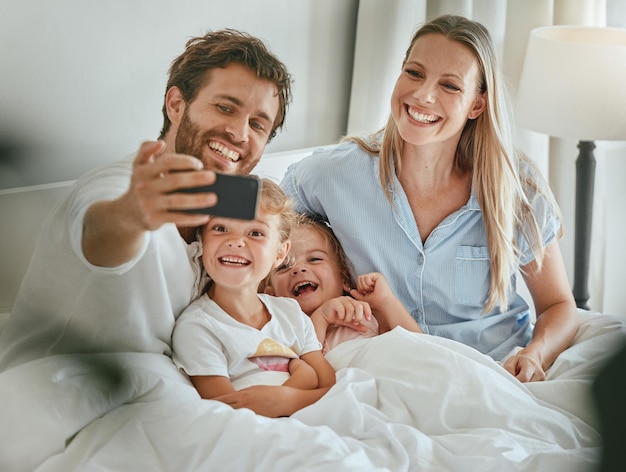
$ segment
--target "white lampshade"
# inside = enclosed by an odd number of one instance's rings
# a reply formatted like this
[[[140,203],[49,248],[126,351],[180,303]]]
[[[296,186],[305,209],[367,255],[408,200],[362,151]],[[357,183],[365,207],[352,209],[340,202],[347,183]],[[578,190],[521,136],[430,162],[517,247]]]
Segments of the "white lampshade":
[[[584,141],[603,140],[626,140],[626,29],[602,27],[572,26],[554,26],[534,29],[531,33],[518,89],[516,104],[516,120],[520,126],[560,138],[573,138]]]

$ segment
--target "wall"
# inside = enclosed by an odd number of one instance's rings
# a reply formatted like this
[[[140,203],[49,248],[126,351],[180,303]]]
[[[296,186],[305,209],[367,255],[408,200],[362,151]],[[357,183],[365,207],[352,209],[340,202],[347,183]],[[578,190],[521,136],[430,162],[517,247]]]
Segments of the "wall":
[[[162,124],[161,109],[169,64],[183,49],[185,41],[210,29],[237,28],[261,37],[286,64],[295,78],[293,103],[287,116],[286,131],[278,135],[268,147],[268,152],[332,143],[345,133],[352,73],[352,61],[358,0],[261,0],[186,0],[178,2],[163,0],[53,0],[0,0],[0,57],[3,63],[0,78],[0,189],[73,179],[95,166],[123,157],[135,150],[142,140],[157,138]]]
[[[343,134],[372,131],[382,125],[388,113],[388,100],[406,44],[416,24],[439,13],[455,12],[472,16],[489,28],[503,60],[503,68],[512,81],[519,74],[528,31],[533,27],[560,22],[584,23],[583,16],[599,24],[626,28],[626,1],[622,0],[508,0],[223,0],[186,0],[175,3],[164,0],[0,0],[0,188],[73,179],[88,169],[132,152],[142,140],[155,138],[160,130],[162,98],[169,62],[182,51],[185,40],[208,30],[230,26],[245,30],[264,38],[295,75],[294,100],[287,118],[287,129],[268,146],[268,152],[328,144]],[[592,265],[590,275],[591,309],[626,315],[626,257],[621,240],[626,232],[624,213],[626,142],[597,142],[596,193],[592,234]],[[566,233],[561,245],[570,282],[573,278],[573,230],[576,142],[537,135],[522,137],[549,178],[563,212]],[[356,36],[361,46],[354,49]],[[356,77],[352,84],[353,63]]]

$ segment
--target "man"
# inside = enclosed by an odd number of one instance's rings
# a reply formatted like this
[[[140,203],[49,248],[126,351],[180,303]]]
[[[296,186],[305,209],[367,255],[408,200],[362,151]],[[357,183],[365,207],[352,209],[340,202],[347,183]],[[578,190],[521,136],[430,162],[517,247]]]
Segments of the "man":
[[[39,240],[21,287],[11,316],[0,334],[0,371],[41,357],[67,353],[105,352],[143,352],[171,354],[171,334],[175,319],[195,296],[200,284],[199,244],[195,239],[195,228],[207,222],[208,216],[186,213],[179,210],[214,206],[218,198],[212,193],[189,194],[172,192],[178,189],[212,184],[216,172],[248,174],[259,160],[266,145],[282,127],[291,97],[291,77],[283,63],[270,53],[260,40],[233,30],[224,30],[189,40],[184,51],[172,64],[163,107],[164,122],[159,141],[143,143],[133,161],[121,161],[85,174],[77,182],[67,198],[56,207],[44,222]]]

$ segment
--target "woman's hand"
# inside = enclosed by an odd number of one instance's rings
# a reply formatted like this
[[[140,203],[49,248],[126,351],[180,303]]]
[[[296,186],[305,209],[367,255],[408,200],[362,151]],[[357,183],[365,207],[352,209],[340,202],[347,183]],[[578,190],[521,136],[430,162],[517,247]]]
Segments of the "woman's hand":
[[[542,362],[539,355],[532,352],[528,349],[523,349],[504,362],[503,367],[515,377],[522,382],[537,381],[543,381],[546,377],[546,373],[542,366]]]
[[[579,320],[576,305],[567,278],[558,242],[554,241],[545,248],[545,253],[541,271],[535,260],[523,267],[522,273],[532,297],[537,315],[532,338],[529,344],[512,358],[505,362],[505,368],[523,382],[534,380],[544,380],[547,371],[562,352],[570,346],[578,330]]]

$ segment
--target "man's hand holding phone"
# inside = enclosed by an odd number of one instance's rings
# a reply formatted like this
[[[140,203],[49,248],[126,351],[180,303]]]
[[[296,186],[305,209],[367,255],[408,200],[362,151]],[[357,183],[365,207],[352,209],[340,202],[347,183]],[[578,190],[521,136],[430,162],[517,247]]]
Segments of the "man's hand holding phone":
[[[204,169],[200,160],[191,156],[165,152],[165,143],[160,142],[148,142],[143,144],[134,162],[130,188],[122,198],[127,209],[135,215],[134,219],[140,223],[144,230],[154,230],[166,223],[174,223],[180,227],[200,226],[208,221],[206,215],[185,213],[186,210],[215,206],[217,202],[217,195],[213,193],[185,194],[176,191],[182,189],[215,184],[216,175],[214,171]]]
[[[204,225],[208,220],[208,215],[222,216],[243,219],[255,219],[258,198],[262,182],[257,177],[251,176],[221,174],[203,168],[200,160],[192,156],[165,152],[165,143],[160,142],[147,142],[143,144],[135,161],[129,190],[122,198],[128,211],[135,215],[133,219],[145,230],[154,230],[166,223],[173,223],[180,227],[194,227]]]
[[[203,169],[202,163],[196,157],[165,152],[165,143],[161,141],[150,141],[142,144],[133,164],[130,187],[118,199],[97,201],[87,209],[83,221],[82,250],[87,260],[94,265],[105,267],[116,267],[131,260],[141,248],[146,232],[156,230],[166,223],[174,223],[179,229],[184,228],[191,230],[206,223],[209,217],[207,215],[183,213],[183,209],[210,207],[217,203],[217,195],[211,192],[195,194],[173,193],[177,189],[194,187],[214,184],[216,177],[215,172]]]

